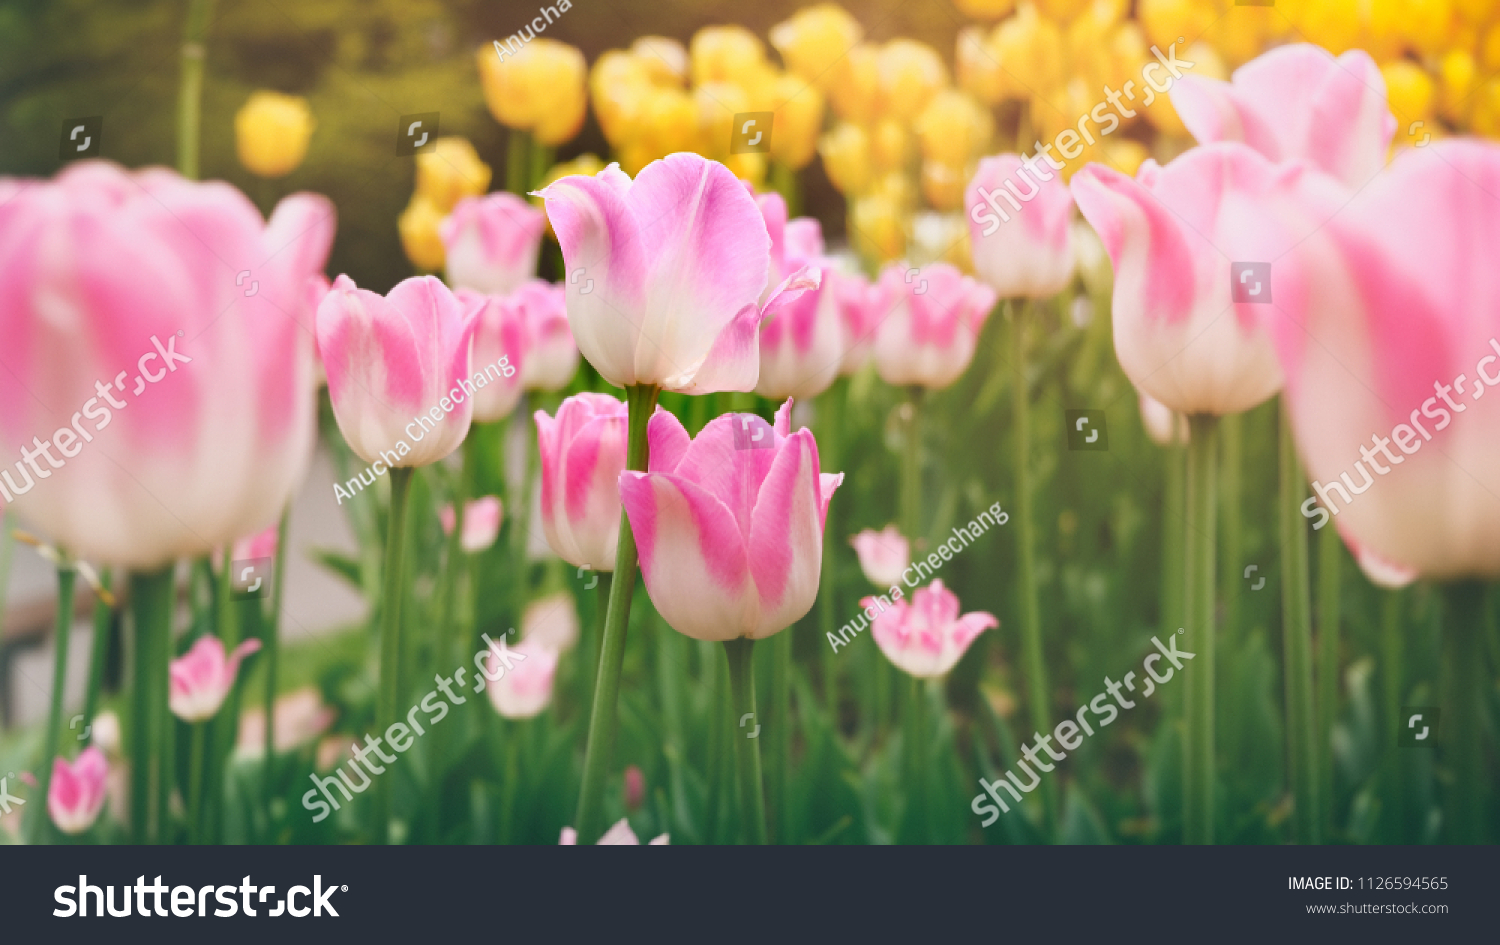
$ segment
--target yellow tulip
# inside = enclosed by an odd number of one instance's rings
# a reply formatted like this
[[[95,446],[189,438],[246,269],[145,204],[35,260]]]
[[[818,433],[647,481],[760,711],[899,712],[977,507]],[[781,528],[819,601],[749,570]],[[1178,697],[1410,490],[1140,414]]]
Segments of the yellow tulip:
[[[1439,75],[1440,83],[1439,108],[1444,117],[1460,125],[1465,123],[1473,104],[1472,93],[1476,86],[1477,68],[1474,57],[1470,52],[1455,49],[1441,59]]]
[[[1403,0],[1400,5],[1399,22],[1402,33],[1414,49],[1424,56],[1436,56],[1441,54],[1453,33],[1455,24],[1455,14],[1450,0]]]
[[[991,20],[999,19],[1009,14],[1015,8],[1015,0],[955,0],[955,6],[965,15],[976,19]]]
[[[927,160],[941,162],[951,167],[961,167],[988,148],[994,129],[991,113],[965,92],[946,88],[935,95],[917,121],[915,129],[919,137],[923,153]]]
[[[1500,24],[1496,24],[1486,33],[1479,50],[1479,62],[1484,72],[1489,73],[1500,72]]]
[[[256,91],[235,115],[236,146],[240,162],[250,172],[262,178],[280,178],[291,172],[303,161],[316,123],[304,98],[271,91]]]
[[[1435,96],[1435,87],[1432,78],[1417,64],[1408,60],[1400,60],[1382,66],[1380,70],[1386,86],[1388,103],[1391,111],[1402,128],[1415,120],[1430,120]]]
[[[652,87],[645,93],[638,113],[622,144],[617,148],[623,169],[633,175],[651,161],[679,151],[695,151],[699,149],[698,112],[693,96],[680,88]]]
[[[817,138],[822,125],[825,98],[818,88],[796,75],[782,74],[773,85],[773,100],[774,122],[770,145],[772,157],[791,168],[800,169],[809,163],[816,152]]]
[[[821,3],[800,10],[790,18],[772,27],[769,35],[771,44],[778,50],[787,69],[825,92],[844,81],[849,68],[846,54],[859,43],[863,35],[863,28],[846,10],[834,3]]]
[[[643,63],[632,54],[619,50],[608,50],[596,61],[589,75],[589,85],[595,113],[605,137],[610,144],[618,147],[631,132],[632,126],[644,105],[644,100],[653,87],[649,71]]]
[[[699,84],[691,93],[695,114],[697,145],[705,155],[721,160],[730,154],[735,134],[734,115],[752,111],[749,96],[740,86],[723,80]],[[779,129],[774,121],[770,136],[774,139]]]
[[[1180,36],[1184,43],[1194,43],[1221,15],[1212,3],[1206,3],[1202,0],[1139,0],[1136,15],[1151,43],[1163,48],[1178,41]],[[1231,15],[1241,12],[1236,8]]]
[[[537,38],[502,58],[493,45],[479,48],[478,58],[482,89],[487,105],[496,120],[510,128],[532,132],[543,144],[552,145],[563,143],[577,133],[587,109],[586,81],[588,72],[583,55],[574,47],[546,38]]]
[[[1063,83],[1065,53],[1061,31],[1054,23],[1041,17],[1033,6],[1026,4],[1019,8],[1016,15],[999,24],[992,35],[990,48],[996,53],[1003,71],[1003,93],[1006,98],[1028,99],[1037,91],[1051,89]]]
[[[402,245],[408,258],[416,268],[425,272],[436,272],[443,268],[445,257],[444,245],[439,235],[439,227],[447,212],[420,193],[414,193],[408,206],[398,218],[398,228]]]
[[[869,136],[863,128],[850,122],[842,122],[820,139],[819,149],[825,173],[835,188],[845,195],[861,194],[868,186],[873,174]]]
[[[1288,14],[1296,32],[1310,41],[1337,55],[1361,45],[1360,0],[1304,0]],[[1384,27],[1380,25],[1380,18],[1371,10],[1371,38],[1378,41]],[[1181,0],[1164,0],[1164,2],[1181,2]],[[1378,0],[1371,8],[1380,6]],[[1148,34],[1155,36],[1148,26]]]
[[[1471,129],[1474,133],[1493,138],[1500,137],[1500,79],[1491,78],[1485,82],[1476,95],[1471,120]]]
[[[927,159],[923,162],[921,172],[922,191],[930,204],[937,210],[948,212],[962,208],[964,201],[964,192],[968,181],[972,176],[972,170],[963,165],[953,166],[942,160]]]
[[[1072,20],[1080,14],[1088,4],[1089,0],[1037,0],[1041,13],[1053,21],[1066,23]]]
[[[875,168],[880,171],[900,171],[905,167],[910,143],[910,135],[907,126],[893,118],[882,118],[874,127],[871,139],[871,155]]]
[[[864,258],[883,263],[897,259],[904,255],[907,241],[906,226],[901,206],[887,195],[880,193],[873,193],[855,198],[849,216],[850,238],[857,252]]]
[[[991,105],[998,103],[1003,92],[1004,78],[997,51],[990,49],[986,32],[981,27],[969,26],[960,31],[957,39],[955,52],[956,76],[958,85],[984,103]]]
[[[848,68],[844,79],[828,90],[834,111],[841,119],[866,124],[873,120],[877,111],[877,99],[879,92],[879,52],[877,48],[868,44],[859,44],[847,55]]]
[[[693,37],[689,46],[690,68],[693,84],[698,85],[710,82],[728,82],[748,87],[764,62],[764,48],[761,40],[748,30],[739,26],[711,26],[700,29]]]
[[[731,154],[721,163],[741,180],[747,181],[759,188],[765,179],[767,164],[764,153],[754,152],[743,152],[736,154]]]
[[[1136,140],[1117,136],[1101,139],[1104,162],[1121,173],[1134,177],[1140,166],[1150,155],[1145,145]]]
[[[656,84],[680,87],[685,85],[688,73],[688,52],[680,42],[671,38],[653,35],[638,37],[630,48],[630,55],[639,63],[650,80]]]
[[[887,43],[881,48],[879,58],[879,93],[881,110],[902,121],[912,121],[920,114],[935,93],[948,84],[948,74],[942,59],[929,45],[912,40],[898,38]]]
[[[428,199],[440,213],[447,214],[462,197],[484,194],[487,190],[492,176],[492,169],[481,160],[471,143],[466,138],[452,136],[437,138],[434,151],[419,153],[416,157],[416,192]]]
[[[916,206],[916,196],[911,179],[905,173],[898,171],[890,171],[877,176],[869,192],[881,195],[890,200],[905,213],[910,211]]]

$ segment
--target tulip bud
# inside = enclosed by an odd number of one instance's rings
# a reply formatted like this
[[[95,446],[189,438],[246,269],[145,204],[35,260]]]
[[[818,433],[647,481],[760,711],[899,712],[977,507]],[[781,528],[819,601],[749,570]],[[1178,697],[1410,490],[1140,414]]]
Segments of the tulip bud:
[[[83,750],[72,764],[59,757],[55,757],[46,802],[48,812],[53,822],[62,833],[75,836],[86,831],[94,824],[103,808],[107,795],[108,763],[99,748],[91,746]]]
[[[482,88],[486,102],[496,120],[507,127],[530,132],[544,145],[553,146],[569,141],[581,127],[587,108],[585,86],[587,67],[582,55],[575,47],[543,37],[523,44],[514,52],[499,54],[493,46],[479,48],[478,57]]]
[[[271,91],[256,91],[235,115],[236,148],[240,162],[252,173],[262,178],[279,178],[288,174],[303,162],[316,123],[304,98]]]
[[[1464,124],[1472,107],[1472,93],[1476,87],[1477,69],[1474,56],[1466,50],[1452,50],[1441,59],[1439,72],[1440,86],[1439,109],[1444,117],[1457,124]]]
[[[923,194],[934,209],[944,212],[950,212],[963,207],[965,186],[970,175],[968,169],[962,166],[954,167],[941,160],[930,159],[923,162],[921,170],[921,182]]]
[[[470,554],[486,550],[493,545],[498,535],[503,518],[503,505],[497,496],[485,496],[465,503],[463,531],[460,537],[460,547]],[[451,535],[456,523],[456,514],[453,504],[448,504],[439,511],[439,518],[445,535]]]
[[[898,38],[887,43],[881,48],[879,60],[879,93],[882,110],[901,122],[910,122],[917,118],[935,94],[949,83],[947,70],[940,56],[930,46],[913,40]]]
[[[630,161],[623,162],[636,174],[653,160],[683,151],[691,151],[699,148],[698,108],[694,98],[686,92],[673,88],[654,88],[644,96],[633,143],[643,148],[641,155],[642,161],[637,165]],[[719,146],[727,151],[730,141],[727,130],[732,121],[732,113],[724,119],[725,134]]]
[[[819,152],[823,162],[824,171],[836,189],[848,197],[863,192],[870,182],[872,175],[869,136],[862,127],[848,122],[841,122],[819,140]]]
[[[992,115],[973,98],[959,90],[945,89],[935,95],[917,121],[916,128],[924,155],[928,160],[942,162],[951,167],[962,168],[987,149],[994,129]]]
[[[466,138],[451,136],[438,138],[433,151],[420,153],[416,157],[416,179],[415,192],[427,198],[441,214],[446,214],[464,197],[479,195],[487,191],[492,175],[491,167],[482,162],[472,144]]]
[[[625,808],[629,812],[634,812],[640,808],[645,798],[645,782],[643,773],[638,766],[631,764],[625,769],[623,779],[623,795]]]
[[[528,604],[522,616],[521,639],[541,645],[559,653],[572,649],[578,642],[580,631],[580,623],[573,595],[567,591],[561,591],[538,599]]]
[[[875,169],[879,171],[901,171],[905,168],[911,144],[911,135],[906,125],[892,118],[883,118],[875,125],[871,137],[871,156]]]
[[[728,157],[737,129],[734,124],[734,116],[750,111],[752,107],[748,93],[738,85],[720,81],[715,81],[698,85],[692,93],[696,114],[698,148],[710,155]],[[772,127],[772,145],[782,129],[777,121]]]
[[[773,86],[774,133],[771,139],[771,154],[780,162],[794,169],[800,169],[810,162],[816,150],[818,134],[822,126],[824,107],[824,96],[817,88],[796,76],[784,74],[778,77]]]
[[[960,30],[957,40],[955,52],[956,76],[959,86],[986,104],[994,105],[1001,99],[1005,86],[1005,79],[998,52],[991,49],[986,31],[975,25]]]
[[[612,145],[619,147],[627,137],[635,132],[634,124],[641,109],[645,96],[653,87],[651,71],[644,62],[633,54],[618,50],[609,50],[599,57],[589,74],[589,86],[594,109],[605,138]]]
[[[514,719],[531,718],[541,713],[550,703],[559,656],[557,652],[537,643],[524,640],[507,652],[504,657],[495,651],[499,644],[489,652],[483,670],[487,683],[486,689],[495,711],[503,717]]]
[[[1029,99],[1036,91],[1055,88],[1064,82],[1064,53],[1062,33],[1054,23],[1038,15],[1034,7],[1027,3],[1019,8],[1016,15],[999,24],[992,35],[990,47],[996,54],[1003,72],[1003,95],[1013,99]]]
[[[961,615],[958,598],[945,587],[941,579],[935,579],[929,586],[917,589],[910,600],[899,599],[883,609],[884,601],[876,597],[867,597],[860,602],[867,612],[879,609],[871,624],[871,634],[884,655],[900,670],[918,678],[933,678],[943,676],[952,669],[982,631],[999,627],[999,621],[989,612],[974,612]]]
[[[875,361],[880,378],[892,386],[920,385],[934,390],[948,387],[965,371],[973,357],[978,335],[997,299],[994,290],[966,276],[951,264],[939,262],[914,271],[900,262],[884,268],[878,281],[889,311],[876,330]]]
[[[866,125],[873,120],[880,111],[878,97],[879,93],[880,59],[878,47],[863,43],[854,47],[846,57],[848,65],[844,78],[829,88],[829,94],[835,113],[844,120]]]
[[[888,588],[900,582],[902,573],[911,564],[910,545],[895,524],[891,524],[881,531],[866,529],[851,537],[849,542],[856,552],[862,572],[868,581],[879,588]]]
[[[618,477],[626,464],[626,406],[607,394],[581,393],[563,400],[554,419],[541,410],[535,413],[541,467],[541,499],[543,528],[552,551],[571,565],[606,572],[613,571],[619,523]]]
[[[760,39],[743,27],[735,25],[704,27],[694,34],[689,46],[690,70],[694,86],[712,82],[725,82],[747,87],[757,78],[764,63],[764,47]]]
[[[551,288],[544,280],[534,280],[509,295],[488,295],[461,288],[454,293],[459,309],[472,315],[473,341],[471,363],[474,367],[473,418],[479,422],[490,422],[510,416],[524,391],[523,380],[531,358],[531,335],[523,299],[533,291],[533,287]]]
[[[852,240],[860,257],[882,263],[901,257],[905,253],[907,240],[905,214],[900,201],[886,193],[870,193],[854,199],[851,215]]]
[[[260,650],[261,641],[252,638],[241,643],[226,657],[222,641],[213,636],[203,636],[183,656],[171,661],[169,669],[170,682],[169,707],[183,721],[191,723],[208,719],[217,713],[233,684],[243,658]]]
[[[1072,239],[1073,197],[1066,184],[1040,160],[1025,161],[1017,154],[1004,154],[983,159],[966,192],[973,257],[977,274],[1003,297],[1042,299],[1058,294],[1071,282],[1074,266]],[[1028,202],[1017,202],[1017,195]]]
[[[419,193],[414,193],[407,207],[398,219],[398,230],[404,252],[415,268],[423,272],[433,272],[444,268],[445,252],[441,236],[441,226],[444,219],[443,212],[429,199]]]
[[[848,71],[847,53],[859,43],[864,32],[857,20],[841,7],[832,3],[820,3],[813,6],[802,8],[789,19],[772,27],[769,35],[771,44],[778,50],[788,70],[806,82],[814,84],[820,91],[827,92],[846,78]]]
[[[441,222],[439,233],[444,246],[448,283],[455,288],[469,288],[483,293],[503,295],[512,292],[534,276],[546,214],[518,196],[505,192],[495,192],[482,197],[467,197],[459,201],[449,216]]]
[[[559,391],[570,384],[579,366],[580,356],[567,321],[565,287],[536,280],[525,285],[513,295],[513,301],[520,307],[526,323],[528,348],[521,372],[522,385],[526,390]]]
[[[686,82],[688,74],[688,53],[681,43],[674,39],[654,35],[638,37],[630,48],[630,55],[640,63],[650,81],[659,85],[682,87]]]

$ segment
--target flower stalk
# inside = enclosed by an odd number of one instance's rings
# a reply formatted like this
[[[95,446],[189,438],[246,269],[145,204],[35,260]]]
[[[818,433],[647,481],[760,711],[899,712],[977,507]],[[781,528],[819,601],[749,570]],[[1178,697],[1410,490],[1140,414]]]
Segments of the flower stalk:
[[[740,820],[747,842],[753,845],[763,845],[767,842],[765,809],[758,738],[753,737],[754,729],[736,733],[736,757],[740,790]],[[740,638],[723,642],[728,661],[735,719],[749,719],[754,726],[756,710],[753,667],[753,639]]]
[[[377,729],[383,732],[399,717],[399,677],[401,654],[401,633],[405,562],[406,520],[414,471],[413,467],[395,467],[390,470],[391,492],[388,528],[382,577],[384,585],[381,615],[381,655],[378,696]],[[394,803],[391,778],[380,781],[378,802],[375,806],[372,832],[378,843],[388,842]]]
[[[1318,756],[1320,750],[1314,704],[1310,600],[1306,522],[1299,511],[1306,489],[1287,417],[1283,411],[1279,425],[1280,485],[1280,523],[1283,576],[1283,635],[1285,651],[1288,775],[1293,797],[1293,833],[1297,842],[1305,844],[1321,843]]]
[[[1186,641],[1196,654],[1193,672],[1186,674],[1183,756],[1184,770],[1184,843],[1207,844],[1214,842],[1215,784],[1215,645],[1214,612],[1216,505],[1217,416],[1196,413],[1190,417],[1190,441],[1187,447],[1186,479],[1185,584],[1184,605]]]

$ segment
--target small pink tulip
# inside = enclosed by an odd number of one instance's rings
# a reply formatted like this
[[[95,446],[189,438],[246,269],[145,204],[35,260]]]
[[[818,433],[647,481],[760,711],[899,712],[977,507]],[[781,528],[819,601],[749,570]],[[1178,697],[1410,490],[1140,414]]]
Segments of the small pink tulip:
[[[511,668],[505,669],[498,655],[491,651],[487,659],[486,678],[503,671],[503,676],[487,683],[486,690],[496,711],[506,718],[521,719],[534,717],[547,707],[552,697],[554,679],[559,657],[555,650],[532,641],[523,641],[510,649]]]
[[[856,551],[862,571],[871,583],[882,588],[887,588],[900,582],[902,573],[911,563],[909,543],[896,526],[891,524],[881,531],[866,529],[850,538],[850,544]]]
[[[290,751],[319,739],[331,726],[337,714],[336,710],[324,704],[318,689],[310,685],[276,697],[274,705],[274,749],[279,752]],[[246,757],[263,755],[265,746],[265,714],[262,706],[246,708],[240,716],[236,748],[238,753]],[[96,722],[95,735],[97,740],[98,727]]]
[[[104,754],[99,748],[91,746],[82,751],[72,765],[60,757],[54,758],[52,775],[48,791],[47,808],[52,820],[59,830],[68,835],[78,835],[89,829],[99,816],[107,797],[106,783],[109,770]]]
[[[613,163],[593,177],[574,175],[560,179],[540,191],[565,259],[568,319],[579,350],[608,382],[618,387],[650,385],[688,393],[754,390],[759,371],[758,332],[762,320],[806,289],[818,286],[817,273],[794,272],[762,300],[769,268],[769,239],[762,216],[743,184],[721,164],[690,153],[678,153],[650,163],[632,180]]]
[[[1228,82],[1191,74],[1183,76],[1171,89],[1171,102],[1186,127],[1201,144],[1239,140],[1276,163],[1304,159],[1355,189],[1364,186],[1384,165],[1397,122],[1387,105],[1385,81],[1375,62],[1362,50],[1351,50],[1336,58],[1315,44],[1295,44],[1275,48],[1239,67]]]
[[[473,349],[470,362],[473,408],[473,419],[478,422],[489,422],[505,418],[512,413],[524,392],[523,381],[531,359],[531,332],[523,299],[528,289],[524,288],[509,296],[487,295],[468,289],[458,289],[454,294],[462,310],[474,313]],[[534,284],[547,285],[538,279]]]
[[[915,271],[903,263],[889,264],[881,274],[879,284],[886,313],[877,327],[874,355],[877,371],[886,383],[894,386],[919,385],[935,390],[950,386],[967,368],[973,357],[979,333],[996,301],[996,291],[963,274],[951,264],[939,262]]]
[[[534,276],[545,222],[544,214],[519,196],[505,192],[497,192],[481,196],[467,197],[459,201],[438,229],[445,248],[446,272],[450,286],[493,295],[508,295]]]
[[[527,605],[522,615],[521,638],[560,653],[570,650],[579,641],[580,623],[572,593],[561,591],[533,601]]]
[[[464,384],[478,386],[469,380],[471,340],[478,320],[436,277],[413,277],[398,284],[385,297],[359,288],[345,275],[340,275],[318,310],[317,323],[320,348],[328,372],[330,397],[339,428],[354,453],[373,465],[378,459],[388,466],[413,467],[440,461],[456,448],[468,432],[475,403]],[[446,398],[452,410],[441,406]]]
[[[829,261],[823,258],[824,246],[819,222],[809,217],[788,221],[784,198],[773,192],[756,197],[772,242],[766,294],[788,274],[804,268],[818,268],[824,276],[820,287],[808,290],[765,320],[760,332],[760,373],[755,392],[772,399],[811,398],[827,389],[837,377],[842,355],[841,313],[832,279],[828,278]]]
[[[625,769],[623,777],[623,799],[627,811],[633,812],[640,808],[645,798],[646,788],[643,772],[638,766],[631,764]]]
[[[259,532],[236,540],[233,545],[232,560],[244,560],[258,558],[273,558],[277,555],[279,540],[279,524],[273,524]]]
[[[184,655],[171,661],[169,668],[170,683],[169,706],[172,712],[186,722],[197,722],[211,717],[217,713],[233,684],[243,658],[258,651],[262,645],[258,639],[249,639],[238,645],[226,658],[223,644],[217,637],[203,636]]]
[[[580,362],[580,355],[567,321],[566,294],[563,285],[554,285],[541,280],[535,280],[522,286],[513,296],[523,312],[528,330],[528,350],[522,366],[521,379],[526,390],[558,391],[567,387],[576,373]]]
[[[973,612],[960,616],[958,598],[938,579],[914,592],[909,603],[904,597],[877,614],[872,624],[872,634],[881,650],[896,667],[909,674],[921,678],[942,676],[951,670],[982,631],[1000,626],[998,620],[988,612]],[[881,604],[875,596],[861,600],[861,607],[880,609]]]
[[[596,845],[641,845],[626,819],[622,818],[606,832]],[[563,827],[558,845],[577,845],[577,834],[575,828]],[[669,834],[663,834],[650,841],[648,845],[669,845]]]
[[[1060,174],[1050,169],[1046,161],[1024,163],[1018,154],[1008,153],[982,159],[964,194],[970,223],[970,240],[974,269],[979,278],[1004,298],[1051,298],[1070,284],[1075,264],[1072,241],[1073,197]]]
[[[1278,391],[1283,379],[1265,324],[1296,290],[1284,256],[1312,227],[1290,229],[1271,219],[1259,206],[1280,175],[1299,173],[1295,167],[1278,168],[1243,144],[1223,143],[1193,148],[1163,168],[1147,159],[1134,180],[1100,164],[1090,164],[1073,176],[1072,188],[1080,210],[1097,231],[1114,265],[1113,318],[1115,348],[1120,365],[1138,389],[1177,412],[1223,415],[1247,410]],[[1233,265],[1242,261],[1267,265],[1261,273],[1242,268],[1235,289],[1244,293],[1240,302],[1231,295]]]
[[[791,400],[778,409],[774,428],[750,414],[725,414],[711,421],[694,440],[672,413],[660,409],[649,421],[650,471],[623,473],[619,483],[620,496],[638,545],[643,581],[660,615],[676,630],[699,640],[763,639],[789,626],[810,610],[819,584],[824,523],[828,504],[844,474],[821,474],[816,443],[811,430],[790,431]]]
[[[466,503],[465,508],[463,532],[460,538],[460,545],[465,552],[476,553],[491,547],[497,538],[503,517],[503,505],[497,496],[486,496]],[[456,522],[456,515],[451,503],[440,509],[439,516],[445,535],[451,535]]]
[[[828,268],[824,273],[824,278],[831,282],[840,313],[840,323],[843,330],[841,348],[843,352],[839,368],[840,375],[851,375],[861,370],[872,357],[878,325],[887,313],[884,293],[859,273],[844,273]]]
[[[552,551],[573,566],[613,572],[620,519],[619,476],[626,466],[627,433],[627,405],[604,393],[580,393],[564,400],[554,418],[539,410],[535,416],[542,469],[540,491],[543,529]]]

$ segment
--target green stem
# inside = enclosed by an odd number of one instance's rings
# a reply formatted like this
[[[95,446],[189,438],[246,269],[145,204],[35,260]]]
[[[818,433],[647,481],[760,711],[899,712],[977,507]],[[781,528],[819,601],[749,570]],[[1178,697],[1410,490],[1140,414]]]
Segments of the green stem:
[[[202,842],[202,789],[204,777],[206,738],[210,722],[206,721],[192,723],[192,734],[189,776],[190,781],[189,828],[189,844],[198,844]]]
[[[591,687],[595,684],[602,655],[604,633],[613,581],[613,572],[593,572],[598,578],[598,583],[594,589],[596,596],[596,612],[595,627],[590,649],[587,668],[586,685]],[[592,705],[593,691],[590,687],[586,704]]]
[[[771,187],[782,195],[786,204],[788,220],[801,215],[801,189],[797,170],[779,160],[771,162]]]
[[[1030,474],[1029,393],[1025,331],[1027,319],[1031,313],[1031,302],[1025,302],[1018,311],[1007,300],[1011,340],[1012,419],[1016,505],[1015,525],[1018,548],[1018,604],[1021,614],[1021,634],[1030,716],[1037,732],[1051,731],[1050,701],[1041,630],[1040,606],[1035,574],[1033,514]],[[1049,781],[1041,788],[1048,831],[1054,830],[1057,822],[1057,801],[1054,781]]]
[[[527,180],[530,168],[531,136],[524,130],[512,128],[507,132],[506,190],[514,194],[523,195],[528,191]]]
[[[774,766],[770,782],[771,806],[775,819],[774,835],[778,843],[791,844],[790,788],[791,736],[790,680],[792,661],[792,628],[788,627],[770,640],[772,660],[771,669],[771,712],[768,725]]]
[[[602,834],[602,800],[614,735],[619,682],[623,661],[629,611],[635,583],[638,555],[636,543],[627,516],[622,508],[619,528],[615,568],[602,642],[601,655],[590,718],[583,776],[575,819],[579,844],[593,844]],[[626,388],[628,416],[627,470],[644,472],[647,468],[650,447],[646,435],[648,421],[656,405],[660,389],[653,385],[634,385]]]
[[[93,631],[88,682],[86,688],[83,715],[86,724],[91,726],[98,708],[98,698],[101,687],[104,669],[107,658],[114,613],[113,608],[96,597],[92,618]],[[105,568],[99,575],[101,588],[108,593],[111,587],[111,571]],[[85,743],[92,744],[92,734]]]
[[[1196,655],[1193,670],[1186,678],[1183,746],[1184,786],[1183,796],[1184,842],[1199,844],[1214,842],[1215,743],[1214,734],[1215,634],[1214,630],[1215,536],[1216,528],[1215,475],[1218,417],[1197,413],[1190,417],[1190,440],[1187,446],[1184,609],[1187,643]]]
[[[382,580],[384,584],[381,615],[381,650],[379,701],[376,731],[383,732],[397,719],[400,711],[398,677],[401,654],[401,633],[405,562],[406,520],[414,469],[410,467],[395,467],[391,469],[391,496]],[[390,822],[394,813],[394,797],[392,779],[386,778],[380,782],[372,832],[377,842],[388,843]]]
[[[55,654],[53,679],[47,728],[39,770],[37,798],[41,798],[30,819],[32,844],[40,842],[49,835],[47,807],[54,757],[60,737],[71,625],[73,620],[73,598],[77,573],[75,567],[65,560],[57,566],[58,597],[54,631]]]
[[[1317,703],[1318,725],[1316,750],[1320,764],[1319,773],[1321,836],[1332,837],[1335,813],[1332,738],[1339,707],[1339,666],[1340,578],[1343,549],[1341,540],[1336,529],[1324,527],[1319,538],[1319,570],[1317,596],[1318,631],[1317,688]]]
[[[1402,676],[1405,643],[1400,623],[1404,598],[1402,591],[1390,590],[1382,593],[1381,662],[1382,666],[1385,726],[1387,741],[1385,755],[1387,789],[1385,795],[1388,801],[1390,831],[1385,839],[1391,843],[1403,843],[1405,835],[1405,782],[1401,751],[1399,744],[1400,710],[1404,695]]]
[[[912,822],[915,842],[925,844],[931,840],[928,833],[927,740],[924,680],[912,675],[909,680],[907,728],[908,758],[908,782],[911,786]]]
[[[901,528],[910,544],[912,553],[915,557],[924,544],[921,522],[921,411],[924,389],[917,385],[913,385],[908,388],[907,412],[904,448],[902,454],[900,492]]]
[[[181,67],[177,120],[177,169],[187,179],[199,178],[200,133],[203,78],[206,53],[204,41],[213,6],[213,0],[189,0],[184,40],[180,53]]]
[[[827,540],[827,535],[841,535],[835,506],[830,505],[825,521],[819,593],[819,636],[818,647],[823,674],[824,697],[829,717],[837,724],[838,700],[838,682],[836,654],[827,644],[829,634],[837,628],[837,561],[834,551],[834,542]],[[824,470],[835,470],[841,467],[840,442],[839,434],[848,386],[847,378],[839,378],[830,390],[821,395],[818,401],[820,425],[819,437],[820,459]]]
[[[527,192],[538,186],[554,163],[555,148],[544,145],[539,142],[533,141],[530,156],[530,164],[526,188]]]
[[[167,772],[163,763],[165,737],[170,718],[167,708],[167,661],[169,657],[174,583],[174,568],[170,564],[153,573],[132,573],[130,577],[134,656],[134,683],[132,715],[130,806],[133,836],[137,843],[155,843],[166,828],[160,817],[162,808],[155,800],[165,793]]]
[[[441,594],[438,604],[437,636],[433,656],[435,672],[440,674],[455,665],[454,652],[461,637],[461,610],[458,600],[460,580],[468,566],[469,556],[464,552],[461,543],[465,521],[470,479],[473,474],[473,437],[464,440],[461,470],[451,491],[454,514],[453,528],[447,539]],[[434,726],[431,761],[435,784],[441,784],[447,760],[448,729]],[[441,822],[441,810],[434,814]]]
[[[740,796],[741,823],[750,844],[766,844],[766,822],[758,738],[750,737],[755,728],[737,731],[735,737]],[[740,638],[723,642],[728,661],[735,722],[749,715],[751,726],[757,726],[752,652],[755,641],[749,638]]]
[[[1280,528],[1283,580],[1283,629],[1288,762],[1288,778],[1293,797],[1293,831],[1296,842],[1306,844],[1321,843],[1318,753],[1319,749],[1314,703],[1310,599],[1306,521],[1299,509],[1307,491],[1292,437],[1289,420],[1284,410],[1279,419]]]
[[[1453,776],[1444,815],[1448,844],[1482,844],[1486,842],[1484,798],[1485,790],[1483,743],[1483,724],[1487,714],[1485,686],[1486,673],[1483,641],[1486,605],[1485,586],[1477,581],[1463,581],[1445,588],[1446,619],[1443,627],[1446,687],[1442,720],[1452,719],[1446,755]]]
[[[1243,414],[1231,414],[1222,418],[1220,428],[1222,465],[1219,473],[1220,513],[1222,524],[1220,590],[1224,605],[1223,643],[1231,659],[1238,653],[1238,644],[1242,574],[1242,548],[1243,534],[1241,504],[1242,492]]]
[[[274,738],[275,706],[278,685],[277,676],[279,649],[279,619],[284,597],[285,566],[291,506],[287,506],[279,522],[277,546],[273,569],[273,582],[269,618],[264,631],[262,658],[266,674],[264,697],[265,726],[264,739],[264,778],[263,797],[268,825],[273,789],[275,750]]]

